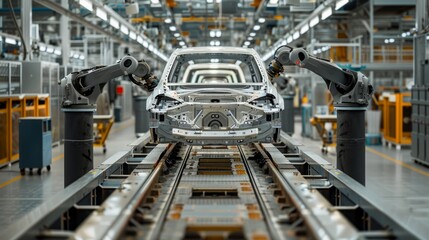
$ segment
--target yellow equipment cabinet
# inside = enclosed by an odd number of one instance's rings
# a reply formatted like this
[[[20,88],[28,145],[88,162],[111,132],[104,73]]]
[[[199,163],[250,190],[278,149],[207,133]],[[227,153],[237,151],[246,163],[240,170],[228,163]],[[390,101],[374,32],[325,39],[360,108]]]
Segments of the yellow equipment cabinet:
[[[25,102],[25,95],[10,95],[9,98],[9,107],[8,105],[10,116],[9,114],[9,119],[8,123],[9,127],[9,132],[8,136],[9,142],[9,161],[11,162],[15,161],[19,159],[19,119],[25,116],[24,108]]]
[[[397,149],[401,149],[401,145],[411,145],[411,101],[411,92],[394,93],[389,97],[383,112],[384,132],[383,136],[385,141],[390,145],[395,144]]]
[[[335,115],[315,115],[313,116],[315,117],[311,118],[310,123],[315,127],[319,134],[322,140],[322,150],[323,154],[328,152],[328,147],[336,147],[336,143],[337,121],[337,116]],[[331,123],[331,129],[327,129],[327,123]]]
[[[0,166],[6,165],[19,159],[19,119],[22,117],[34,117],[41,116],[46,117],[50,116],[49,95],[47,94],[18,94],[14,95],[10,95],[0,96]]]
[[[8,122],[10,118],[10,115],[8,107],[9,103],[9,99],[5,97],[1,97],[0,100],[0,166],[4,166],[4,165],[8,164],[9,160],[9,143],[8,139],[9,133],[9,126],[10,126]]]
[[[50,99],[48,94],[41,94],[37,95],[37,102],[36,106],[37,110],[37,117],[46,117],[50,116]]]

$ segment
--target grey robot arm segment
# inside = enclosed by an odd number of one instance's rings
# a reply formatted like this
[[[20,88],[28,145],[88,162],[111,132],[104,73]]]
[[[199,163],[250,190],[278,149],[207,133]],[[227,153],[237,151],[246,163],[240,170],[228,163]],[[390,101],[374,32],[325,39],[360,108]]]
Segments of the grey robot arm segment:
[[[60,83],[63,90],[63,106],[76,105],[94,104],[98,96],[102,91],[103,88],[106,83],[115,78],[122,76],[128,76],[133,83],[143,87],[144,86],[154,86],[156,79],[150,72],[150,67],[145,61],[137,61],[133,56],[124,56],[118,63],[106,66],[96,67],[72,73],[62,79]],[[133,77],[133,75],[137,77],[137,79]],[[154,88],[148,88],[149,90]]]

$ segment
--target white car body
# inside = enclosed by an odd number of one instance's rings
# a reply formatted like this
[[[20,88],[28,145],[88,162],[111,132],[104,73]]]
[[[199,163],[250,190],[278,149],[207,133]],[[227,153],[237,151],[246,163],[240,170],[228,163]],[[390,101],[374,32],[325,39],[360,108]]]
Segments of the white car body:
[[[182,142],[192,145],[217,145],[246,144],[252,142],[271,142],[277,139],[280,129],[280,112],[283,108],[283,100],[271,83],[269,79],[262,61],[259,56],[253,49],[229,47],[197,47],[193,48],[179,49],[172,54],[165,68],[159,83],[147,101],[147,110],[151,112],[150,127],[156,142]],[[209,77],[217,68],[220,74],[231,75],[229,79],[238,79],[231,82],[218,81],[197,83],[188,76],[191,70],[203,77]],[[210,63],[214,61],[223,63]],[[235,72],[234,76],[229,74]]]

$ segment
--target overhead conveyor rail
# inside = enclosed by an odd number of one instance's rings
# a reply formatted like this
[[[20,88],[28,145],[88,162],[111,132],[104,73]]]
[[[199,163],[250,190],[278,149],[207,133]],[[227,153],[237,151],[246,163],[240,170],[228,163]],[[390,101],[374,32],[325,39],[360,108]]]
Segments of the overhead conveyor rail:
[[[149,135],[145,134],[131,145],[128,151],[118,152],[99,166],[44,203],[1,233],[5,239],[63,238],[88,239],[204,239],[212,237],[223,239],[286,239],[291,238],[324,239],[354,239],[359,238],[396,239],[417,239],[426,236],[424,226],[406,226],[396,214],[405,214],[393,211],[369,194],[365,188],[321,158],[304,149],[283,133],[279,144],[255,144],[239,146],[186,146],[179,144],[149,144]]]

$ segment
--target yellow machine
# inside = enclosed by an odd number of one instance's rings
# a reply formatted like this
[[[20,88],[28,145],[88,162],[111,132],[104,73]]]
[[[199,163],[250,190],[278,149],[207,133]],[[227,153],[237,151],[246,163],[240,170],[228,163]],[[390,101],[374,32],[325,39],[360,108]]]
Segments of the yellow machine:
[[[96,147],[103,147],[103,153],[106,153],[107,150],[105,142],[107,138],[112,126],[114,121],[112,115],[94,115],[94,126],[95,124],[94,131],[94,141],[93,146]]]
[[[335,115],[316,115],[312,118],[311,118],[310,122],[317,130],[322,140],[322,150],[323,154],[328,152],[328,147],[336,147],[336,140],[337,120],[337,116]],[[331,129],[327,129],[327,123],[330,123],[331,127]]]
[[[402,145],[411,145],[411,101],[410,103],[411,93],[409,92],[400,92],[386,95],[381,95],[377,101],[375,101],[379,108],[382,113],[381,132],[383,136],[383,140],[390,146],[395,143],[397,149],[400,149]]]

